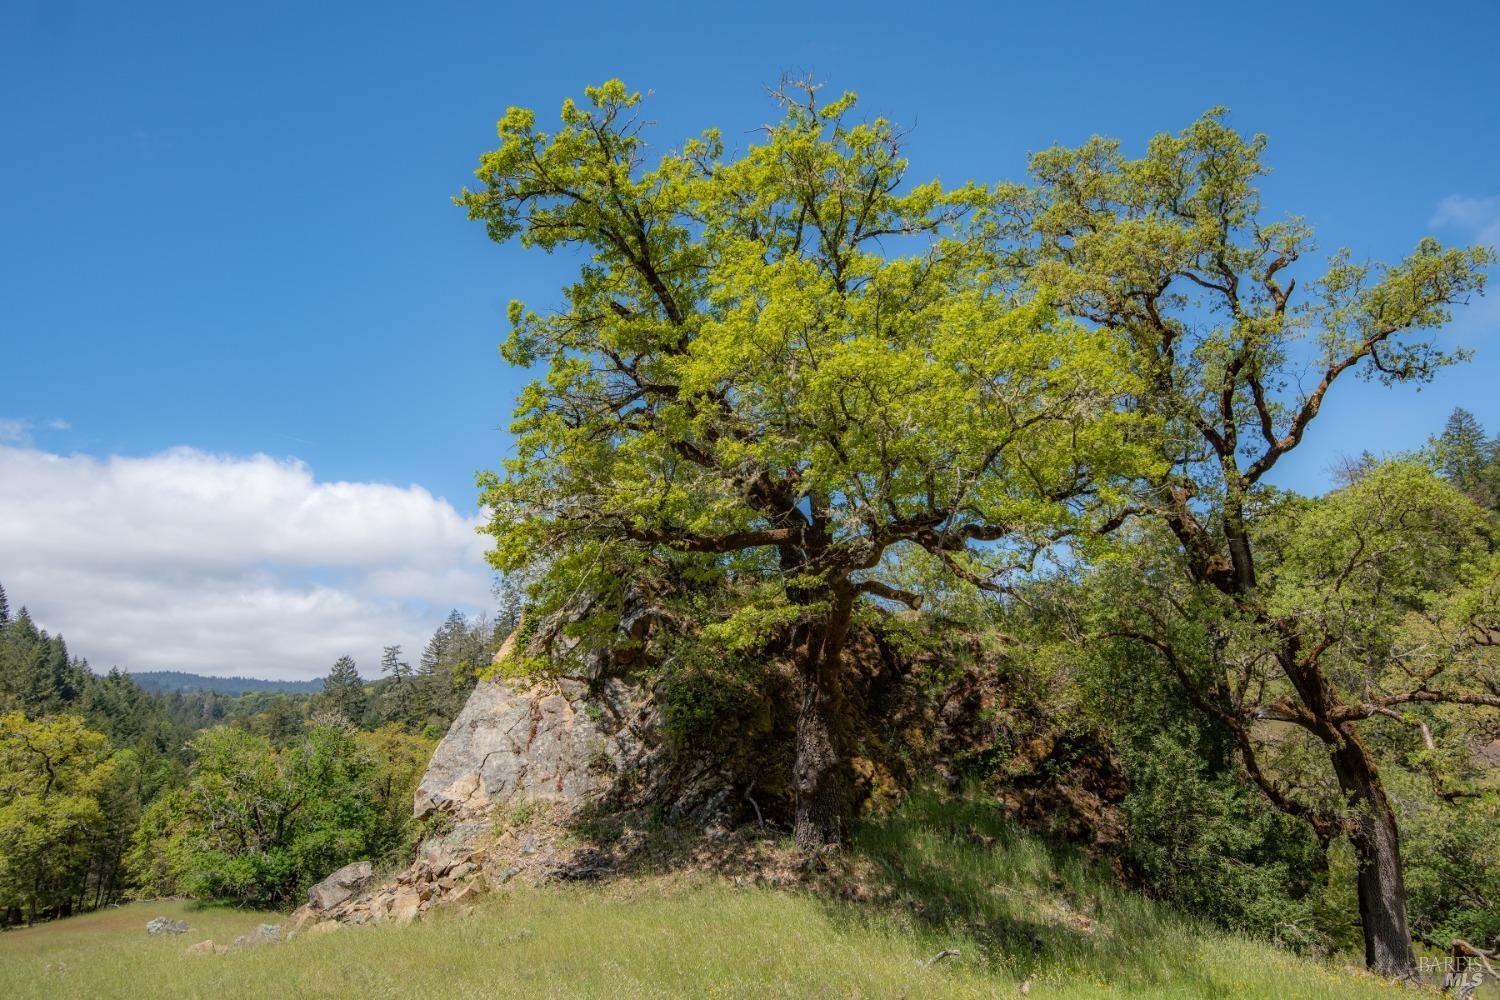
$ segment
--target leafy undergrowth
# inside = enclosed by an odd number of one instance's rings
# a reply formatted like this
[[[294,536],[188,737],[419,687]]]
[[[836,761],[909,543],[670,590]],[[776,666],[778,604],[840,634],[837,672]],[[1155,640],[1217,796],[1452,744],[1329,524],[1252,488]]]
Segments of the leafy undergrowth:
[[[64,997],[522,997],[1018,997],[1025,982],[1032,997],[1378,998],[1414,995],[1386,987],[1353,969],[1301,960],[1272,946],[1194,926],[1115,884],[1104,871],[994,820],[992,812],[960,801],[923,798],[894,819],[862,828],[850,862],[830,865],[851,879],[835,899],[828,878],[810,880],[820,891],[778,889],[697,874],[644,874],[591,885],[506,886],[469,912],[440,912],[423,924],[347,929],[219,955],[187,954],[188,944],[210,937],[223,943],[275,916],[174,902],[143,903],[0,935],[0,995]],[[156,915],[182,917],[193,927],[187,935],[149,938],[143,925]],[[946,948],[959,951],[931,965],[927,962]]]

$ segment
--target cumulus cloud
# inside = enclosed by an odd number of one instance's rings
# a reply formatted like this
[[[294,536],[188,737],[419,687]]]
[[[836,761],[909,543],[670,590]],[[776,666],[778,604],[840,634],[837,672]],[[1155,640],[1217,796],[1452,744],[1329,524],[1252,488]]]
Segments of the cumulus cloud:
[[[88,657],[94,668],[166,669],[279,678],[320,676],[338,655],[353,654],[368,677],[376,672],[381,646],[400,642],[414,659],[431,631],[453,606],[472,613],[491,606],[491,577],[483,558],[488,540],[475,532],[481,515],[465,515],[424,489],[367,482],[319,482],[305,464],[266,457],[228,457],[181,448],[142,458],[60,455],[32,448],[0,445],[0,576],[13,604],[26,603],[43,628],[66,635],[73,652]]]
[[[1455,194],[1442,199],[1438,204],[1431,221],[1433,226],[1452,227],[1466,231],[1475,242],[1491,246],[1500,245],[1500,196],[1482,197]]]

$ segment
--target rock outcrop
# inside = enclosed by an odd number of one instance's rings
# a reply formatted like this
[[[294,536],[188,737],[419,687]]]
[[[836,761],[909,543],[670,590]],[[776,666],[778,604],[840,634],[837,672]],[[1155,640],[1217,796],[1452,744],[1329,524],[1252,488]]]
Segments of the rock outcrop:
[[[462,844],[449,848],[429,844],[416,862],[394,878],[369,887],[363,892],[350,895],[325,908],[310,903],[294,912],[289,921],[292,933],[322,933],[344,924],[360,924],[385,922],[406,923],[422,916],[439,903],[471,903],[479,897],[487,856],[486,850]]]
[[[290,933],[326,933],[348,924],[412,921],[447,903],[466,904],[515,878],[530,884],[595,879],[655,862],[663,847],[643,832],[665,822],[675,831],[672,848],[690,863],[775,880],[780,860],[738,861],[732,855],[776,855],[769,832],[788,829],[796,797],[790,783],[798,696],[797,674],[788,661],[772,657],[751,675],[715,669],[652,689],[641,672],[594,673],[591,681],[554,677],[531,681],[497,678],[480,682],[436,749],[414,796],[414,813],[434,829],[415,862],[401,874],[376,881],[368,864],[347,866],[310,890],[309,903],[291,916]],[[893,805],[917,781],[936,777],[953,785],[974,774],[992,782],[997,805],[1022,822],[1088,844],[1106,855],[1118,841],[1114,819],[1121,784],[1107,747],[1090,742],[1090,733],[1059,730],[1033,693],[979,649],[961,649],[976,665],[954,671],[953,656],[904,654],[867,630],[849,642],[845,696],[849,725],[844,735],[851,788],[862,810]]]
[[[631,711],[633,691],[621,681],[611,679],[590,697],[583,683],[563,680],[527,685],[496,678],[479,683],[438,747],[416,792],[414,806],[418,819],[436,811],[450,813],[457,822],[487,817],[495,807],[519,801],[549,801],[573,810],[608,793],[617,774],[641,753],[642,744],[623,715]]]

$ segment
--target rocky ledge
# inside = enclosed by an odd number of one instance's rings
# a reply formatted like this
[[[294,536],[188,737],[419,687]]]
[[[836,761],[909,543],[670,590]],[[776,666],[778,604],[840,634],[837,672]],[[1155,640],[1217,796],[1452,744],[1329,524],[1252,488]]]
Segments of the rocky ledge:
[[[441,741],[415,794],[414,811],[419,819],[438,811],[450,814],[458,822],[486,817],[493,808],[517,800],[559,802],[574,809],[606,793],[621,768],[640,753],[641,743],[625,720],[632,707],[632,690],[616,679],[591,694],[581,682],[563,680],[528,686],[502,680],[481,681]]]
[[[636,734],[647,721],[641,695],[622,681],[610,680],[592,690],[580,682],[559,679],[529,685],[499,679],[480,682],[436,750],[414,797],[416,818],[439,816],[447,832],[423,843],[418,859],[401,874],[378,879],[368,861],[345,866],[309,890],[308,903],[293,914],[288,925],[292,933],[326,932],[342,925],[417,920],[439,904],[470,904],[484,891],[524,873],[531,881],[593,877],[599,864],[547,835],[517,835],[496,828],[495,818],[520,809],[547,815],[557,825],[609,794],[625,770],[639,765],[645,748]]]

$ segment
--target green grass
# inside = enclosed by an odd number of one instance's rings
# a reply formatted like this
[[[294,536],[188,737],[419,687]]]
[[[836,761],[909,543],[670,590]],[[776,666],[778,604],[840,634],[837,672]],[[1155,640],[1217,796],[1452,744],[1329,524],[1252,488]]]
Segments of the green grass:
[[[274,916],[174,902],[142,903],[0,935],[0,996],[9,997],[417,997],[893,997],[1010,997],[1029,979],[1032,997],[1367,998],[1405,996],[1351,969],[1303,960],[1270,946],[1194,925],[1117,886],[1097,868],[997,823],[986,809],[925,798],[910,805],[899,819],[862,829],[857,842],[855,901],[726,883],[697,876],[649,876],[601,885],[508,889],[493,894],[471,914],[442,913],[424,924],[349,929],[219,956],[187,955],[186,946],[210,936],[223,943]],[[186,936],[149,938],[143,924],[155,915],[182,917],[193,927]],[[962,952],[928,969],[923,962],[945,947]]]

